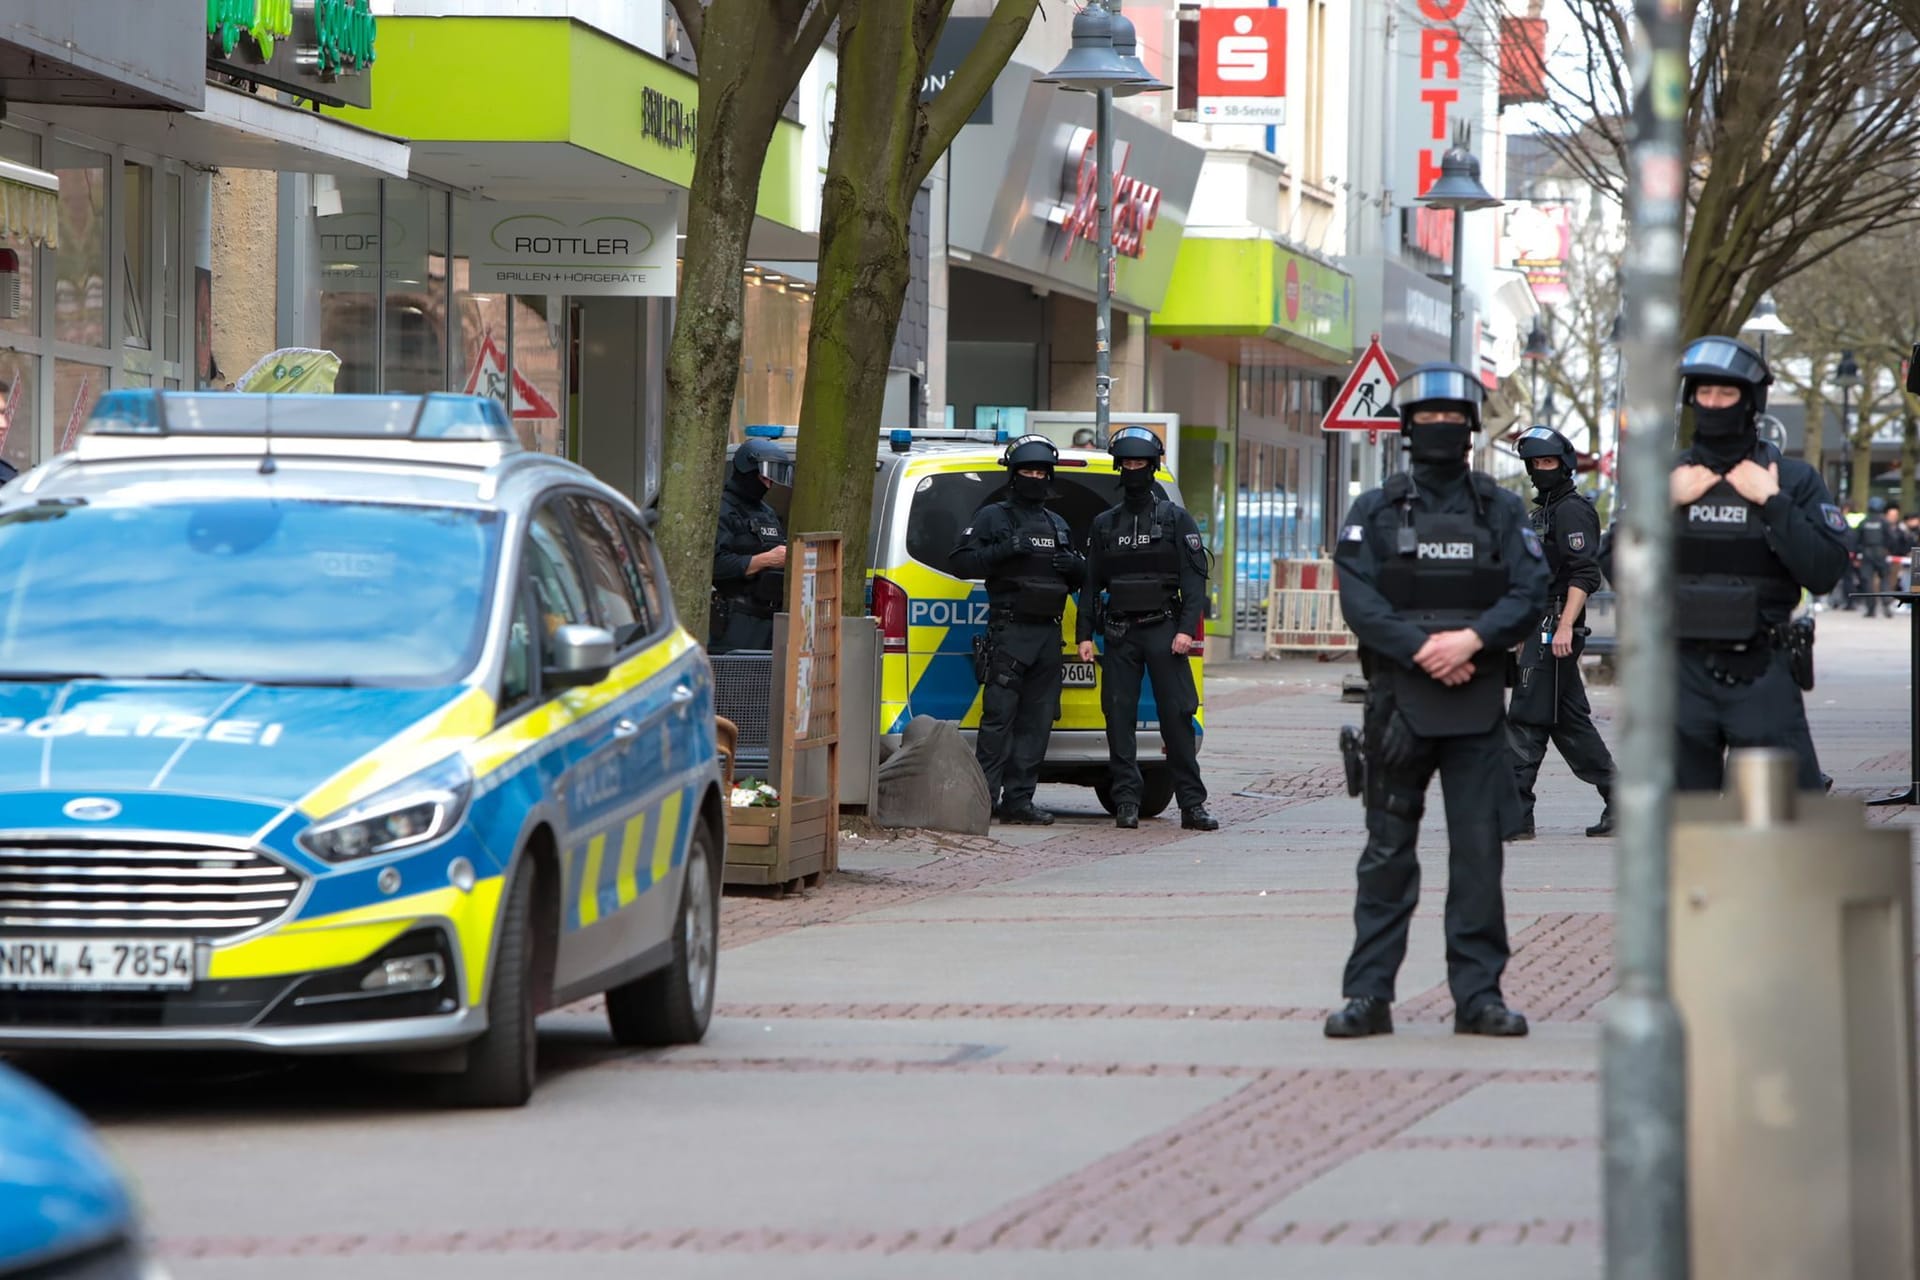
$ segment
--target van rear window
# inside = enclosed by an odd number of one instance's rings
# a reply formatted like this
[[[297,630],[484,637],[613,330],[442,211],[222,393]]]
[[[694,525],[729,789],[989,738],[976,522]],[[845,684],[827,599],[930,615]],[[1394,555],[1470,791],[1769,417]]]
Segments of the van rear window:
[[[916,481],[907,520],[907,552],[914,560],[954,577],[949,556],[979,508],[1004,496],[1006,472],[996,469],[977,472],[939,473]],[[1094,517],[1120,501],[1120,487],[1117,475],[1056,470],[1053,485],[1059,497],[1047,504],[1067,520],[1075,548],[1084,553],[1088,532]],[[1178,504],[1181,499],[1170,483],[1160,482],[1168,497]]]

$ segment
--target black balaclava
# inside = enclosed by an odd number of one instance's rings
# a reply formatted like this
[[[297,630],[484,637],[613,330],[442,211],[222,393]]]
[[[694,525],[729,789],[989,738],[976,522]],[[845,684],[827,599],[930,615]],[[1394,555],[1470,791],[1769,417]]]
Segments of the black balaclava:
[[[1143,508],[1151,504],[1154,494],[1154,468],[1149,466],[1135,469],[1122,468],[1119,473],[1124,503],[1131,508]]]
[[[1703,465],[1723,474],[1750,457],[1757,442],[1757,416],[1749,389],[1741,384],[1695,380],[1690,383],[1689,397],[1700,386],[1729,385],[1741,392],[1740,402],[1728,408],[1710,409],[1692,404],[1695,425],[1693,452]]]
[[[1549,499],[1571,484],[1573,478],[1563,466],[1550,469],[1537,469],[1529,464],[1528,469],[1529,477],[1538,497],[1543,501]]]
[[[1040,505],[1053,496],[1050,468],[1047,477],[1039,478],[1020,475],[1017,471],[1010,474],[1009,487],[1015,500],[1026,505]]]
[[[756,505],[764,501],[768,490],[768,486],[757,468],[744,472],[731,467],[726,486],[750,505]]]
[[[1468,471],[1467,451],[1471,443],[1473,428],[1469,422],[1438,422],[1411,425],[1407,435],[1409,456],[1416,478],[1432,486],[1446,486],[1463,479]]]

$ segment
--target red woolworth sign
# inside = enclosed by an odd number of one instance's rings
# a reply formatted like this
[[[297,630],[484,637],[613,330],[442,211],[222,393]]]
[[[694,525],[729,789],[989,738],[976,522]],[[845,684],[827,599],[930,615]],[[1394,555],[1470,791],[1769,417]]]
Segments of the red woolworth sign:
[[[1075,128],[1067,147],[1068,210],[1059,223],[1066,239],[1061,258],[1070,259],[1078,242],[1096,243],[1098,232],[1098,173],[1096,135],[1091,129]],[[1155,224],[1162,199],[1161,189],[1124,173],[1130,145],[1116,140],[1115,145],[1112,209],[1113,250],[1119,255],[1136,259],[1142,256],[1145,233]]]

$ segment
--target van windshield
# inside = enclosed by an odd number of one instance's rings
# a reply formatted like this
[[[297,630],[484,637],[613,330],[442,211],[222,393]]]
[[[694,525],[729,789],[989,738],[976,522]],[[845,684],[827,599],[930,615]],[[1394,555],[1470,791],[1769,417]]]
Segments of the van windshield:
[[[951,565],[950,554],[979,508],[1002,497],[1006,487],[1006,472],[997,469],[974,472],[950,472],[924,477],[917,483],[907,523],[907,552],[913,559],[950,576],[959,577]],[[1117,474],[1056,469],[1053,485],[1059,496],[1047,505],[1067,520],[1075,549],[1084,553],[1093,518],[1120,501],[1120,486]],[[1181,501],[1175,485],[1163,479],[1159,485],[1177,505]]]

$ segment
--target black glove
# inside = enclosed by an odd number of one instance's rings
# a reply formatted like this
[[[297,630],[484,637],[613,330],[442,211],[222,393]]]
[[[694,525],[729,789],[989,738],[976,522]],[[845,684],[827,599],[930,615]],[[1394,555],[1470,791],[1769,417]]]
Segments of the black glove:
[[[1073,551],[1062,549],[1056,551],[1051,561],[1053,570],[1063,576],[1071,577],[1080,573],[1083,562],[1081,557]]]

